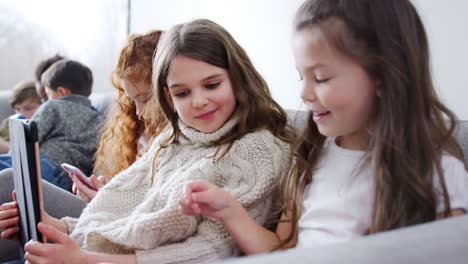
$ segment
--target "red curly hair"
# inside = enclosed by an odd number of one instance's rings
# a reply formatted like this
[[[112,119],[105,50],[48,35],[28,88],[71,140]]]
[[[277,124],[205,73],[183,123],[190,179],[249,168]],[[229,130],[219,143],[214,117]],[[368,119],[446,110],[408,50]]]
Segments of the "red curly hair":
[[[161,112],[155,113],[150,123],[139,119],[136,113],[136,108],[135,104],[125,93],[120,83],[124,79],[137,83],[142,80],[151,83],[152,71],[152,59],[161,35],[163,31],[155,30],[142,35],[140,34],[133,34],[129,36],[126,44],[120,52],[116,67],[112,73],[111,78],[112,83],[117,91],[117,99],[113,109],[109,113],[105,123],[101,130],[101,136],[97,151],[95,155],[95,166],[94,171],[111,178],[134,163],[137,158],[138,152],[137,146],[139,137],[144,133],[150,137],[158,135],[166,125],[165,119]]]

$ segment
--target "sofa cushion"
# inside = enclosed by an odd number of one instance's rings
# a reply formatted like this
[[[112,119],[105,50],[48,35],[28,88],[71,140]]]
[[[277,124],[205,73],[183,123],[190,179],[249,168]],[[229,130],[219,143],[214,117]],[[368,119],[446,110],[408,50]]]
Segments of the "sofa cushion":
[[[307,249],[296,249],[259,256],[246,257],[231,261],[223,262],[233,264],[252,264],[309,263],[332,264],[352,263],[365,264],[378,263],[382,264],[405,263],[412,264],[467,263],[468,257],[467,243],[468,231],[468,215],[448,219],[382,233],[366,237],[362,237],[348,242]]]
[[[106,114],[115,100],[115,94],[112,92],[107,92],[105,93],[92,93],[89,97],[90,100],[93,106],[94,107],[101,113]]]
[[[468,162],[468,121],[460,121],[456,132],[456,136],[457,140],[461,147],[464,154],[465,163],[466,162]]]
[[[11,92],[9,91],[0,91],[0,122],[5,119],[9,116],[13,114],[14,114],[14,112],[10,105],[9,100],[9,99]]]

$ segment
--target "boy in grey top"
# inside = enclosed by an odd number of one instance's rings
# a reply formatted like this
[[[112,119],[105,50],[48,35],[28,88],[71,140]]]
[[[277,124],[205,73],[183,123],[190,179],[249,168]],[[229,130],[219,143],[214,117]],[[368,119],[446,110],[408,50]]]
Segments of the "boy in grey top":
[[[93,164],[93,159],[96,149],[98,131],[102,118],[98,111],[92,107],[89,98],[93,80],[90,69],[77,61],[69,60],[62,60],[53,64],[41,77],[41,81],[44,85],[49,100],[40,107],[31,119],[37,121],[39,136],[39,142],[41,157],[41,170],[43,179],[69,191],[72,183],[67,173],[60,169],[60,163],[68,163],[80,168],[87,176],[92,172]],[[7,157],[0,157],[0,170],[11,166],[11,157],[9,157],[10,166],[5,166],[8,162]]]

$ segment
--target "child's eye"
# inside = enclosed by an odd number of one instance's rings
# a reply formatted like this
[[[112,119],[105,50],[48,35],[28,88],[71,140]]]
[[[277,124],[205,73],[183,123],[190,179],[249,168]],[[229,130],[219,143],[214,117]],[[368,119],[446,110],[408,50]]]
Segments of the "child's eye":
[[[180,91],[182,92],[178,92],[174,93],[174,96],[181,98],[185,97],[190,93],[186,91]]]
[[[214,83],[210,83],[206,85],[206,88],[210,89],[214,89],[218,87],[220,84],[220,82],[216,82]]]
[[[320,84],[321,83],[325,83],[330,80],[330,78],[326,78],[318,79],[320,78],[315,78],[315,82]]]

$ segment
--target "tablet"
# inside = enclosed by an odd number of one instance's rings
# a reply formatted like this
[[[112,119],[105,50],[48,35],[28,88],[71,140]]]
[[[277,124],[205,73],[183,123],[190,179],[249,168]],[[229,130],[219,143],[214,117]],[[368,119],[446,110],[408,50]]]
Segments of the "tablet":
[[[31,120],[27,120],[9,119],[10,139],[10,147],[12,159],[12,165],[14,177],[14,187],[16,194],[20,220],[19,225],[19,241],[21,245],[21,256],[24,256],[23,248],[25,243],[31,240],[44,242],[42,235],[37,229],[37,225],[41,219],[41,211],[43,207],[42,200],[41,171],[40,166],[37,124]]]

